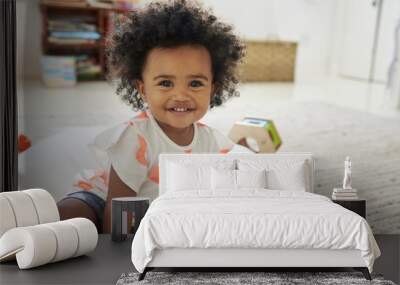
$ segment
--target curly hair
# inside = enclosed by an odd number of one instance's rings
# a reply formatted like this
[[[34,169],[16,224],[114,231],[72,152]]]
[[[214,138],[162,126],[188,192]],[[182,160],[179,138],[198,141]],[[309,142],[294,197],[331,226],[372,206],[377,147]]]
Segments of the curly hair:
[[[178,0],[171,2],[153,2],[142,10],[132,11],[118,24],[115,32],[109,39],[106,46],[106,53],[110,72],[109,79],[113,80],[118,79],[116,94],[126,103],[132,106],[135,111],[145,109],[144,102],[136,88],[135,82],[142,79],[142,73],[148,53],[155,48],[172,48],[184,45],[197,45],[204,46],[211,56],[213,80],[215,91],[210,102],[210,107],[218,106],[231,97],[239,94],[236,90],[238,79],[235,68],[244,56],[244,44],[232,33],[232,26],[219,22],[216,17],[196,3],[183,0]]]

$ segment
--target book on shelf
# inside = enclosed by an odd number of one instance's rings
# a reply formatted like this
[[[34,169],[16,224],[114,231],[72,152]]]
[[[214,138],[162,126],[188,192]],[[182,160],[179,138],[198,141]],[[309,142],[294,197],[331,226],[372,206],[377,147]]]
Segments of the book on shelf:
[[[86,22],[87,21],[91,22],[94,18],[92,16],[84,15],[72,16],[69,18],[60,15],[57,17],[53,16],[52,18],[48,20],[48,37],[47,39],[49,43],[64,45],[95,44],[97,40],[101,38],[101,34],[97,32],[97,28],[95,24]]]
[[[67,7],[88,7],[88,4],[86,0],[41,0],[39,4],[52,6]]]
[[[357,189],[352,188],[350,189],[339,188],[335,188],[333,189],[332,198],[334,200],[357,200],[358,198],[358,196]]]
[[[48,31],[55,31],[74,32],[79,31],[92,32],[96,32],[97,28],[95,24],[92,24],[78,21],[68,20],[59,20],[56,19],[52,20],[48,20]]]
[[[76,57],[77,61],[76,65],[77,73],[78,80],[87,80],[98,79],[102,74],[102,67],[98,64],[94,58],[90,57],[87,55],[83,55]]]
[[[332,195],[332,199],[335,200],[359,200],[359,197],[358,196],[350,197],[338,197],[334,195]]]
[[[75,32],[56,31],[51,31],[49,34],[50,37],[57,38],[65,38],[80,39],[97,40],[101,38],[101,35],[97,32],[73,31]]]
[[[352,188],[352,189],[335,188],[334,188],[333,192],[336,193],[357,193],[357,189]]]
[[[359,199],[358,196],[357,191],[353,192],[335,192],[335,190],[332,194],[332,199],[337,200],[355,200]]]
[[[115,5],[114,0],[87,0],[88,5],[92,7],[110,9],[108,8],[113,8]]]
[[[76,71],[75,66],[76,62],[74,57],[68,56],[42,56],[41,60],[42,70],[42,79],[46,86],[51,87],[65,87],[74,86],[76,83]]]
[[[49,43],[57,44],[72,45],[77,45],[82,44],[80,45],[87,44],[96,44],[97,42],[96,40],[80,39],[71,39],[67,38],[63,39],[51,37],[49,37],[48,40]]]
[[[342,193],[344,194],[340,193],[332,193],[333,196],[340,197],[355,197],[359,195],[356,193]]]
[[[90,66],[82,68],[78,68],[77,71],[78,76],[83,75],[100,75],[102,71],[101,66],[99,65],[93,65],[91,66]]]
[[[333,195],[343,197],[350,197],[357,196],[357,193],[335,193],[334,191]]]
[[[96,15],[92,14],[67,14],[69,15],[61,14],[51,14],[48,16],[48,20],[65,21],[65,22],[74,23],[90,23],[95,24],[97,23],[97,19]]]

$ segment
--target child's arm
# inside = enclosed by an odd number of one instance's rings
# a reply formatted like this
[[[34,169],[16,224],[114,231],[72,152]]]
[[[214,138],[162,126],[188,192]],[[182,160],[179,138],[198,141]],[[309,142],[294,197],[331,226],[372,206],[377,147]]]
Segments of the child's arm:
[[[111,204],[112,198],[119,197],[134,197],[137,195],[135,191],[125,184],[119,177],[115,171],[111,165],[109,179],[108,196],[107,194],[106,204],[104,212],[103,223],[103,233],[111,233]],[[129,225],[131,222],[131,218],[129,218],[128,221]]]

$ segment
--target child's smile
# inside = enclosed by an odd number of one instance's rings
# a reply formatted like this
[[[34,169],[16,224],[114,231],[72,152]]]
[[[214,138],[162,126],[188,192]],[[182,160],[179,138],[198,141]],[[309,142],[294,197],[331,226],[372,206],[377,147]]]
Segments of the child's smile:
[[[138,81],[138,88],[142,97],[148,104],[150,110],[156,120],[165,133],[172,138],[183,136],[187,137],[182,141],[192,141],[187,136],[193,135],[192,128],[193,123],[202,118],[208,110],[214,87],[213,83],[211,59],[208,50],[201,46],[194,46],[187,45],[183,46],[170,48],[156,48],[150,51],[147,57],[144,69],[142,73],[142,81]]]

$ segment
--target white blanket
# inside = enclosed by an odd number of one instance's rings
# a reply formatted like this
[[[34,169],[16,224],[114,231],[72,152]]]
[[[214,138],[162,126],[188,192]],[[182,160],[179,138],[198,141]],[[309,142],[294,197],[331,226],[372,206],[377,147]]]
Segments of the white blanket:
[[[155,249],[176,248],[259,248],[344,249],[359,249],[371,273],[374,261],[381,254],[368,223],[360,216],[334,203],[324,196],[305,192],[252,189],[230,192],[210,193],[195,191],[188,191],[167,193],[154,200],[142,221],[132,243],[132,261],[136,269],[141,273],[152,258]]]

